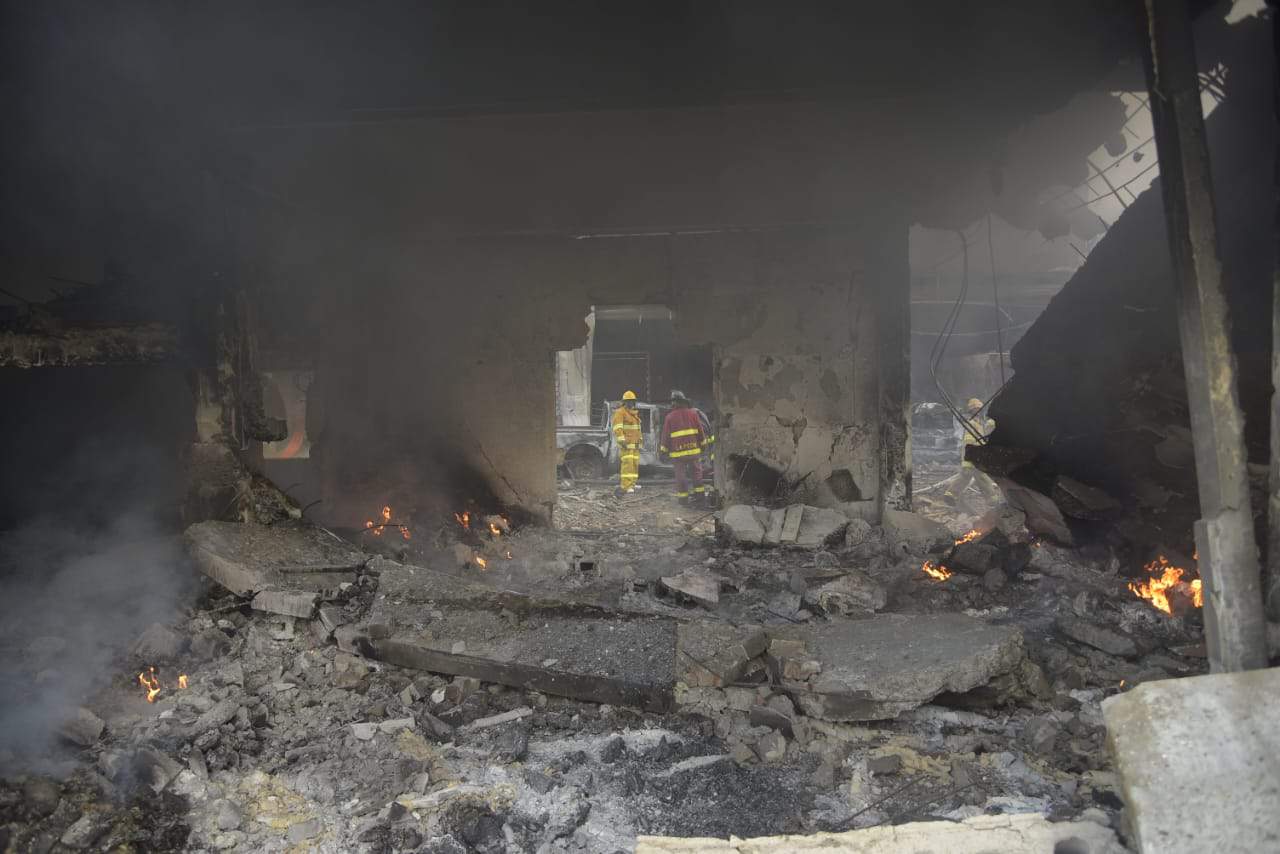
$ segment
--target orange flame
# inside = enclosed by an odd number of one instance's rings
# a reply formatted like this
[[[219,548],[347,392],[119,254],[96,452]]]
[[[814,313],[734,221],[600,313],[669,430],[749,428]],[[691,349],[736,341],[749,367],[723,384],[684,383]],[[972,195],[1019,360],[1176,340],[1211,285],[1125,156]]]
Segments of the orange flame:
[[[488,526],[491,534],[495,537],[500,536],[502,532],[498,525],[492,522],[490,522]]]
[[[186,674],[180,674],[178,678],[178,688],[184,690],[188,688],[188,678]]]
[[[408,526],[400,523],[392,523],[392,509],[389,505],[384,505],[381,510],[381,523],[376,523],[371,520],[366,520],[365,525],[365,529],[370,531],[373,535],[378,537],[382,536],[387,527],[393,527],[398,528],[403,539],[407,540],[411,540],[411,533]]]
[[[944,566],[939,564],[935,565],[932,561],[926,560],[922,566],[922,570],[930,577],[939,582],[944,581],[951,577],[953,573]]]
[[[1144,571],[1153,576],[1146,581],[1139,584],[1130,582],[1127,587],[1140,598],[1148,600],[1152,606],[1168,614],[1172,614],[1172,609],[1169,599],[1169,590],[1184,583],[1182,579],[1186,571],[1172,564],[1164,555],[1160,555],[1155,560],[1144,566]],[[1186,584],[1193,605],[1198,608],[1203,607],[1203,588],[1201,579],[1197,578]]]
[[[453,514],[458,523],[465,529],[470,529],[470,511],[464,511],[460,513],[456,512]]]
[[[156,676],[154,666],[148,668],[148,672],[138,674],[138,679],[140,684],[146,691],[146,696],[147,702],[154,703],[161,691],[161,684]]]
[[[514,559],[513,558],[512,552],[509,550],[507,550],[504,555],[505,559],[510,560]]]
[[[482,570],[487,569],[488,562],[484,558],[476,555],[474,559],[477,566]]]
[[[983,535],[983,532],[975,528],[967,532],[959,538],[954,541],[954,545],[958,545],[972,541]]]

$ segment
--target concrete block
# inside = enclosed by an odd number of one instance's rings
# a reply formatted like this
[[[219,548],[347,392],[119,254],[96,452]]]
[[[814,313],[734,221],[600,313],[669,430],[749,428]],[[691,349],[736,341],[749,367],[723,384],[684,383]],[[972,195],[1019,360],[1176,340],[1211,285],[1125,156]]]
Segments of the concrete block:
[[[795,512],[798,527],[794,539],[789,541],[789,527],[792,523],[793,508],[787,508],[788,518],[784,525],[782,543],[793,542],[798,546],[806,548],[817,548],[827,545],[835,545],[842,541],[850,521],[849,517],[839,511],[833,509],[802,505]]]
[[[846,615],[863,614],[877,611],[884,607],[887,601],[887,592],[884,587],[864,572],[854,570],[841,577],[806,591],[804,598],[805,603],[826,613],[836,613]]]
[[[187,642],[185,636],[170,628],[158,623],[152,623],[138,638],[131,649],[132,656],[139,661],[149,665],[155,665],[175,662],[185,650]]]
[[[1062,634],[1071,639],[1116,656],[1135,657],[1141,652],[1133,637],[1122,631],[1101,626],[1070,614],[1060,614],[1055,621],[1056,627]]]
[[[1256,852],[1280,850],[1280,727],[1276,727],[1276,709],[1280,702],[1280,667],[1237,673],[1226,673],[1146,683],[1102,702],[1103,713],[1133,836],[1144,854],[1189,854],[1193,852]],[[1170,794],[1180,792],[1195,793],[1191,801]]]
[[[892,551],[896,553],[923,554],[938,546],[951,543],[954,539],[946,526],[918,514],[886,507],[883,513],[882,524],[886,539]]]
[[[314,613],[319,597],[316,592],[271,590],[265,590],[256,594],[250,606],[255,610],[303,619],[310,619]]]
[[[996,480],[1009,504],[1025,513],[1026,525],[1031,532],[1048,538],[1062,545],[1070,546],[1074,544],[1073,536],[1060,510],[1049,497],[1028,488],[1003,479]]]
[[[796,543],[798,538],[805,511],[804,505],[790,505],[782,511],[783,518],[779,538],[779,543]]]
[[[719,521],[719,529],[731,542],[747,545],[759,545],[763,543],[766,535],[766,526],[761,517],[767,517],[767,510],[746,505],[733,505],[726,509]]]

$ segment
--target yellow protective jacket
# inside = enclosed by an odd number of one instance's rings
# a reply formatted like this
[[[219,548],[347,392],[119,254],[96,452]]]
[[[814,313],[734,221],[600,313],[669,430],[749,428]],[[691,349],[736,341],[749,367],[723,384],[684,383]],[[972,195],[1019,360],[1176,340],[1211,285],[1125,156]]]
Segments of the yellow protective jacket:
[[[638,410],[629,409],[624,406],[620,406],[614,410],[611,419],[611,426],[614,439],[620,449],[632,448],[639,450],[642,441],[641,420]]]

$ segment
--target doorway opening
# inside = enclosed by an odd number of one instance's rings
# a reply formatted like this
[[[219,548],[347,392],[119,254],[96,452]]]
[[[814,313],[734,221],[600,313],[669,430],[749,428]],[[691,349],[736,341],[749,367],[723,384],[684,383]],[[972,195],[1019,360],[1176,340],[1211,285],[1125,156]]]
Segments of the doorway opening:
[[[557,464],[561,492],[586,490],[610,495],[621,487],[622,458],[610,426],[628,391],[634,394],[641,435],[638,486],[647,493],[656,489],[675,502],[672,462],[661,451],[663,423],[671,407],[671,392],[680,390],[707,419],[709,436],[714,434],[716,418],[713,394],[712,347],[705,345],[690,345],[679,339],[673,310],[661,305],[593,306],[585,319],[587,335],[582,348],[556,353]],[[708,458],[706,480],[715,477]]]

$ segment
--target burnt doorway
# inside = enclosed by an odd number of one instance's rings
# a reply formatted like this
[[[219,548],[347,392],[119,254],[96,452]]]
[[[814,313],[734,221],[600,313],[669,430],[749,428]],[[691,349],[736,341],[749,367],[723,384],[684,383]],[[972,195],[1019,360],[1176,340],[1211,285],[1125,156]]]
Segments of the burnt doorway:
[[[642,435],[639,486],[645,496],[646,509],[659,509],[674,501],[672,467],[659,453],[661,430],[673,390],[681,391],[714,422],[712,347],[688,344],[678,338],[674,313],[663,305],[594,306],[587,318],[588,338],[581,349],[557,353],[557,456],[561,496],[572,495],[577,499],[557,509],[557,520],[575,518],[579,526],[596,527],[584,517],[590,509],[581,499],[591,496],[590,502],[612,500],[620,481],[620,459],[610,431],[611,418],[627,392],[634,392]]]

